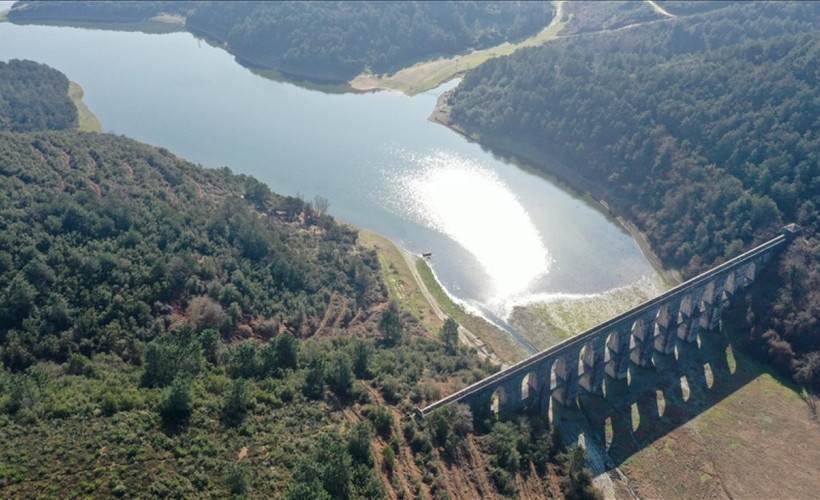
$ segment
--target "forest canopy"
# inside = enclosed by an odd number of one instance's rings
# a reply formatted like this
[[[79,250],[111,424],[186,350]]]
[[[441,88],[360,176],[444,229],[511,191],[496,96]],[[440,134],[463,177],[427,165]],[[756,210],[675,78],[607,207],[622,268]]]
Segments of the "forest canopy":
[[[77,110],[68,95],[69,81],[64,74],[46,65],[24,60],[12,60],[8,62],[0,62],[0,131],[23,132],[37,130],[64,130],[76,128],[78,124],[78,115]]]
[[[317,328],[332,295],[345,304],[349,316],[339,319],[345,324],[360,309],[382,299],[376,256],[356,250],[356,232],[321,214],[300,199],[278,196],[256,180],[226,171],[197,168],[164,151],[123,138],[104,134],[52,133],[24,135],[0,134],[0,334],[0,358],[7,369],[22,370],[37,360],[66,361],[71,353],[115,353],[124,359],[134,358],[133,346],[169,331],[181,314],[200,328],[214,328],[227,337],[237,334],[271,337],[286,331],[297,336],[307,336]]]
[[[16,23],[43,20],[122,22],[143,21],[162,13],[184,16],[186,29],[220,42],[243,63],[276,70],[292,76],[332,82],[344,82],[368,69],[378,73],[394,71],[417,61],[497,45],[505,41],[516,41],[533,35],[548,25],[553,15],[551,2],[462,1],[260,2],[45,2],[17,2],[8,17]]]
[[[817,40],[820,4],[812,2],[757,2],[722,5],[698,14],[613,33],[576,36],[488,62],[466,76],[450,98],[452,120],[474,137],[503,137],[530,144],[559,159],[605,192],[607,200],[644,230],[664,264],[691,276],[727,259],[775,234],[784,223],[797,222],[805,228],[806,240],[793,245],[777,268],[754,290],[768,299],[755,298],[754,309],[741,304],[737,325],[750,321],[753,348],[802,381],[820,388],[820,338],[815,333],[820,310],[820,241],[817,237],[820,196],[820,168],[816,151],[820,150],[820,84],[816,67],[820,52]]]

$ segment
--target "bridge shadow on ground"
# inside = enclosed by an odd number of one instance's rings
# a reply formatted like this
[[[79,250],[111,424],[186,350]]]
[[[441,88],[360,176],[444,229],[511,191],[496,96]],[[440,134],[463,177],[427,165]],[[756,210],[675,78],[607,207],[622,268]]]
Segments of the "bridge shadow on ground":
[[[760,368],[741,358],[737,362],[732,344],[727,334],[721,331],[700,331],[697,342],[690,343],[680,342],[676,348],[676,354],[664,355],[657,352],[653,359],[654,367],[642,368],[632,364],[627,380],[604,379],[604,396],[583,392],[579,395],[578,406],[569,408],[553,402],[552,419],[569,443],[577,441],[581,433],[585,434],[587,446],[593,445],[600,451],[606,451],[607,460],[593,469],[604,467],[598,473],[614,469],[633,455],[667,434],[680,427],[723,400],[759,376]]]

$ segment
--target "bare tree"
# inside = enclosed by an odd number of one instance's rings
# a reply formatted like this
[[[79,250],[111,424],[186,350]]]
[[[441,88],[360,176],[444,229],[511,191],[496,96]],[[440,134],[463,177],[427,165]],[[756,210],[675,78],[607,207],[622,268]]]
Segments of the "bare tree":
[[[329,200],[323,197],[317,195],[314,199],[313,207],[319,217],[326,214],[328,209],[330,205]]]

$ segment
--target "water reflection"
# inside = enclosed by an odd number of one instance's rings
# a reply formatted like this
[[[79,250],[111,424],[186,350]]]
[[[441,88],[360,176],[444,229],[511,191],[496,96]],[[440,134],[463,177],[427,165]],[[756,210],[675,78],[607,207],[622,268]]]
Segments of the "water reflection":
[[[451,153],[439,150],[427,155],[414,156],[406,152],[416,169],[393,174],[394,191],[387,203],[404,214],[452,239],[475,257],[490,279],[487,301],[493,303],[521,294],[536,280],[549,272],[551,261],[548,251],[537,228],[513,191],[489,168],[473,160]]]
[[[516,305],[527,304],[547,294],[596,295],[633,283],[653,272],[633,240],[585,201],[566,192],[549,181],[504,160],[427,119],[439,95],[457,82],[410,98],[390,92],[358,95],[331,95],[268,80],[236,64],[232,56],[185,33],[157,35],[0,23],[0,60],[25,57],[51,65],[85,88],[86,101],[106,129],[166,148],[187,159],[212,167],[229,166],[236,172],[255,176],[280,194],[330,199],[330,213],[344,221],[383,234],[411,252],[433,251],[432,269],[446,291],[461,303],[503,326]],[[523,330],[524,336],[536,338],[539,333]]]

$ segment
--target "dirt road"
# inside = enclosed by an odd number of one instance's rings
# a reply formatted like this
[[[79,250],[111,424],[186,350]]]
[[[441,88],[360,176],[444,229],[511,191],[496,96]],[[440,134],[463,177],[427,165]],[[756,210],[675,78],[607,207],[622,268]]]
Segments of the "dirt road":
[[[416,266],[416,260],[418,257],[411,253],[404,250],[400,250],[404,258],[408,268],[417,284],[419,289],[425,298],[434,314],[443,321],[449,317],[441,308],[438,302],[426,286],[421,277]],[[459,340],[467,346],[475,348],[481,357],[499,365],[505,366],[497,355],[490,351],[487,345],[473,333],[459,324]]]

